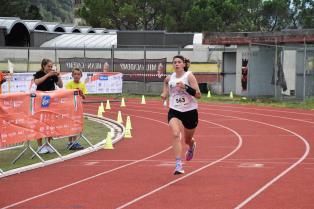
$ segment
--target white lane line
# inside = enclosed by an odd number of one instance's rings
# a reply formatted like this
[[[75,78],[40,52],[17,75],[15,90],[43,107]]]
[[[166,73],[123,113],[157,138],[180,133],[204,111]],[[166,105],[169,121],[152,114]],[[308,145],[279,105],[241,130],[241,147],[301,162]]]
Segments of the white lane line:
[[[239,107],[234,107],[223,105],[222,107],[220,106],[201,103],[199,107],[199,111],[203,110],[202,109],[202,107],[208,109],[209,106],[211,111],[217,111],[215,110],[226,112],[238,113],[242,113],[254,115],[264,116],[278,118],[284,119],[297,121],[312,124],[314,124],[314,121],[304,120],[305,119],[300,119],[289,117],[274,115],[260,113],[253,112],[249,112],[247,111],[248,109]],[[297,114],[303,115],[314,116],[314,114],[302,113],[286,111],[276,110],[267,110],[255,108],[254,110],[259,110],[264,112],[267,111],[282,113],[286,113]],[[231,109],[240,109],[240,110],[239,111],[235,110],[229,110]],[[132,106],[136,106],[141,107],[137,105],[132,105]],[[246,110],[246,111],[242,111],[241,109],[242,109]],[[213,107],[219,107],[217,108],[211,108]],[[155,104],[156,105],[160,106],[161,105]],[[231,108],[229,109],[225,109],[227,108]],[[145,106],[140,106],[143,107]],[[212,113],[207,113],[210,114]]]
[[[83,163],[84,166],[90,166],[98,164],[100,162],[92,162],[94,161],[90,162]]]
[[[41,194],[39,195],[33,196],[29,198],[23,200],[6,206],[1,209],[4,209],[14,207],[23,203],[28,202],[32,200],[37,199],[39,198],[55,192],[60,191],[62,190],[73,186],[87,181],[103,175],[106,174],[113,172],[134,164],[141,162],[159,155],[171,149],[173,147],[169,147],[155,154],[145,158],[126,164],[110,170],[102,172],[97,174],[80,180],[55,189],[49,191]]]
[[[260,113],[249,112],[239,111],[230,110],[222,109],[216,108],[218,109],[210,109],[213,111],[217,110],[218,111],[226,112],[239,113],[243,113],[253,115],[263,116],[277,118],[288,120],[290,120],[302,122],[312,124],[314,124],[314,122],[312,121],[301,119],[294,118],[282,116],[273,115],[269,115]],[[207,114],[211,114],[213,113],[209,113]],[[223,115],[227,117],[229,116]]]
[[[206,108],[210,108],[214,107],[218,108],[222,108],[225,110],[227,109],[225,108],[241,110],[249,111],[254,110],[256,111],[271,112],[285,113],[299,115],[314,116],[313,112],[307,111],[309,112],[298,112],[294,110],[280,110],[275,108],[271,109],[264,108],[262,107],[258,108],[250,106],[238,106],[222,104],[216,105],[218,104],[206,103],[200,103],[200,108],[204,107]],[[147,104],[151,104],[160,106],[161,104],[161,102],[157,100],[149,100],[148,99]],[[140,104],[134,101],[131,101],[127,103],[134,104]],[[244,111],[240,111],[242,112]]]
[[[314,116],[314,114],[310,112],[309,113],[301,112],[292,111],[284,110],[274,109],[258,108],[253,108],[231,106],[223,105],[223,108],[226,109],[226,108],[242,110],[247,110],[245,111],[251,110],[267,112],[273,112],[284,113],[300,115],[313,116]],[[204,104],[204,106],[209,107],[216,107],[221,108],[221,106],[209,104]]]
[[[310,146],[307,140],[297,133],[285,128],[267,123],[255,120],[243,118],[232,116],[227,116],[219,114],[210,113],[206,113],[202,112],[202,114],[206,114],[220,116],[233,118],[241,120],[244,120],[261,124],[272,127],[277,128],[292,134],[296,136],[298,138],[302,140],[305,145],[305,150],[303,154],[299,159],[299,160],[294,163],[278,175],[276,176],[259,189],[254,193],[247,198],[237,206],[236,205],[235,209],[240,209],[269,187],[289,172],[298,165],[302,163],[302,161],[304,161],[308,155],[310,151]],[[300,120],[295,120],[298,121],[304,122],[308,122],[310,121]],[[284,117],[279,117],[279,118],[283,118],[288,119]]]
[[[241,208],[261,193],[281,178],[289,172],[298,165],[302,163],[302,161],[304,161],[308,155],[310,151],[310,146],[307,140],[300,135],[288,129],[278,126],[263,122],[255,120],[244,118],[233,116],[229,116],[218,114],[202,112],[200,110],[199,114],[212,115],[233,118],[235,119],[248,121],[261,124],[272,127],[280,129],[292,134],[293,135],[302,140],[305,145],[305,150],[303,154],[299,159],[299,160],[294,163],[289,167],[278,175],[276,176],[263,186],[237,206],[236,205],[235,209],[239,209]],[[134,111],[140,111],[147,112],[147,111],[141,110],[135,109],[137,110],[131,109]],[[297,121],[306,122],[308,123],[310,121],[300,120],[295,120]],[[149,111],[149,112],[153,113],[162,114],[163,113]],[[287,119],[289,118],[282,117],[278,117],[281,118]],[[270,115],[266,115],[264,116],[268,116]],[[271,114],[270,117],[272,117]]]
[[[222,125],[204,120],[199,120],[201,121],[219,126],[224,128],[230,131],[236,135],[238,139],[238,144],[236,148],[226,155],[212,162],[193,171],[185,175],[159,187],[153,190],[134,199],[116,208],[117,209],[121,209],[133,204],[167,187],[173,184],[199,172],[205,169],[222,161],[229,157],[239,150],[242,145],[243,140],[242,139],[242,138],[237,132],[230,128]]]
[[[106,174],[113,172],[132,165],[142,162],[159,155],[171,149],[173,147],[171,146],[163,150],[148,157],[138,160],[131,162],[113,169],[99,173],[95,175],[88,177],[66,185],[49,191],[38,195],[33,196],[29,198],[23,200],[3,207],[2,209],[4,209],[11,208],[16,206],[30,201],[50,194],[76,185],[87,181],[103,175]],[[141,118],[145,118],[145,119],[154,121],[167,125],[169,124],[160,121],[149,118],[141,117]]]
[[[303,161],[305,160],[308,155],[310,151],[310,146],[307,140],[300,135],[292,131],[281,127],[266,123],[255,121],[259,123],[260,123],[281,129],[295,135],[296,136],[300,139],[302,140],[305,145],[305,151],[303,155],[299,158],[299,160],[294,163],[278,175],[276,176],[259,189],[254,193],[245,199],[245,200],[235,207],[235,209],[240,209],[260,194],[277,181],[289,172]]]
[[[251,163],[245,162],[247,163],[242,163],[238,165],[238,167],[243,168],[263,168],[264,166],[265,165],[261,163],[257,163],[249,162]]]

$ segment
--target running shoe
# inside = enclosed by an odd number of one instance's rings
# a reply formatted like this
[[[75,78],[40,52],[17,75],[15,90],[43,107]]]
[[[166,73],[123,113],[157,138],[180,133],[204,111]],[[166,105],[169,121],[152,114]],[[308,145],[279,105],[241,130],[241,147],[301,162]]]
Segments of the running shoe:
[[[183,171],[182,163],[176,163],[175,172],[174,170],[174,175],[184,174],[184,169]]]
[[[68,144],[68,149],[71,150],[81,150],[85,148],[82,146],[77,142],[72,143],[72,142]]]
[[[48,150],[49,153],[54,153],[55,152],[49,145],[45,145],[47,150]]]
[[[49,153],[49,151],[46,146],[41,146],[43,147],[39,148],[37,152],[39,153],[37,154],[45,154]]]
[[[71,142],[70,141],[67,145],[67,148],[70,149],[71,149],[74,144]]]
[[[196,148],[196,142],[194,141],[192,148],[190,147],[187,151],[185,155],[186,159],[186,161],[188,161],[192,160],[194,153],[194,152]]]
[[[85,148],[78,143],[79,142],[74,142],[74,143],[73,147],[77,150],[81,150]]]

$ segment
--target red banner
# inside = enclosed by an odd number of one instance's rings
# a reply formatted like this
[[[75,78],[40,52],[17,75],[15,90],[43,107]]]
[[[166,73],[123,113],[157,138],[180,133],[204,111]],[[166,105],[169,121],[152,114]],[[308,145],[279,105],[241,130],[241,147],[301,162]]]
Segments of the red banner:
[[[40,92],[36,92],[32,94],[26,93],[15,93],[3,95],[0,95],[0,148],[3,147],[20,142],[46,137],[57,137],[77,134],[83,131],[83,111],[81,98],[76,90],[56,90],[58,91]]]

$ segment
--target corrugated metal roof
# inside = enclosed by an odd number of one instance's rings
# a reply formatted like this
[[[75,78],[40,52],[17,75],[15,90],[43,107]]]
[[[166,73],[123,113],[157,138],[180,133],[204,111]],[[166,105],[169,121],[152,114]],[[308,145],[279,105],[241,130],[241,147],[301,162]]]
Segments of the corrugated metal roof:
[[[116,34],[116,30],[110,30],[103,28],[93,28],[89,26],[79,26],[72,24],[63,24],[56,22],[45,22],[38,20],[22,20],[18,17],[0,17],[0,28],[5,28],[7,33],[9,34],[14,26],[14,25],[19,24],[23,24],[26,28],[28,31],[32,31],[37,30],[53,32],[70,33],[100,33],[98,34],[108,33],[112,34],[112,33]]]
[[[80,28],[76,27],[75,25],[67,24],[63,24],[61,25],[65,28],[65,32],[70,33],[76,33],[74,32],[78,33],[82,33],[81,32]]]
[[[43,22],[46,26],[47,27],[49,32],[65,32],[65,28],[62,26],[63,25],[55,22]]]
[[[27,26],[25,24],[20,18],[14,17],[0,17],[0,27],[8,29],[7,30],[8,35],[11,31],[11,30],[14,26],[15,25],[19,23],[25,26],[26,29],[29,30]]]
[[[88,26],[77,26],[78,29],[83,33],[95,33],[94,29],[92,27]]]
[[[44,28],[44,30],[48,31],[47,27],[39,20],[23,20],[23,21],[27,26],[30,31],[39,30],[43,30]],[[43,29],[39,29],[40,28],[41,28]]]
[[[110,48],[114,45],[117,45],[117,36],[118,35],[109,33],[110,34],[64,34],[42,44],[41,47],[48,47],[55,48],[53,47],[62,48]]]
[[[93,28],[96,34],[97,33],[106,33],[106,29],[104,28]]]

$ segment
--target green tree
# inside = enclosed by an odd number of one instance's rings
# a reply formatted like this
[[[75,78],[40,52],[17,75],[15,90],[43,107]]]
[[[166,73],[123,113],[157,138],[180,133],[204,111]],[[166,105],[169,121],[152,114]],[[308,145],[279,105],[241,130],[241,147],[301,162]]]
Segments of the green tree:
[[[261,20],[262,22],[263,1],[259,0],[248,0],[244,1],[241,1],[238,5],[238,15],[235,20],[236,28],[234,31],[261,31],[263,26],[262,25]]]
[[[41,14],[42,14],[43,18],[42,20],[47,21],[55,21],[65,23],[73,23],[74,17],[74,12],[73,5],[72,1],[64,0],[48,0],[50,1],[42,0],[34,0],[39,2]]]
[[[22,19],[39,20],[43,19],[42,18],[42,16],[41,16],[39,8],[35,5],[29,5],[31,6],[27,7],[26,12],[26,16],[21,16]]]
[[[5,0],[0,0],[1,7],[0,8],[0,13],[2,17],[19,17],[25,14],[25,7],[26,9],[29,5],[27,2],[19,0],[13,0],[9,1]]]
[[[101,27],[118,29],[123,30],[166,30],[172,32],[178,32],[227,31],[276,31],[288,28],[297,28],[301,27],[306,28],[314,27],[313,19],[314,15],[314,0],[158,0],[86,0],[78,12],[79,16],[85,19],[87,23],[95,27]]]
[[[165,24],[165,29],[168,31],[174,32],[178,32],[189,31],[185,25],[185,17],[186,13],[190,10],[192,3],[193,5],[193,0],[187,0],[183,1],[179,0],[173,0],[169,1],[161,1],[161,4],[164,4],[164,12],[163,16]]]
[[[291,2],[286,0],[271,0],[267,1],[264,1],[262,15],[262,30],[269,31],[280,30],[286,28],[290,23],[289,9],[290,5]]]
[[[145,1],[141,0],[119,0],[121,1],[113,0],[86,0],[83,5],[78,11],[78,15],[86,20],[86,22],[94,27],[102,27],[116,29],[141,30],[139,29],[152,30],[160,29],[165,26],[161,17],[160,19],[161,14],[162,6],[159,1],[155,0],[150,0]]]
[[[314,1],[312,0],[295,0],[293,1],[294,7],[294,19],[295,25],[296,27],[309,28],[314,28]]]

